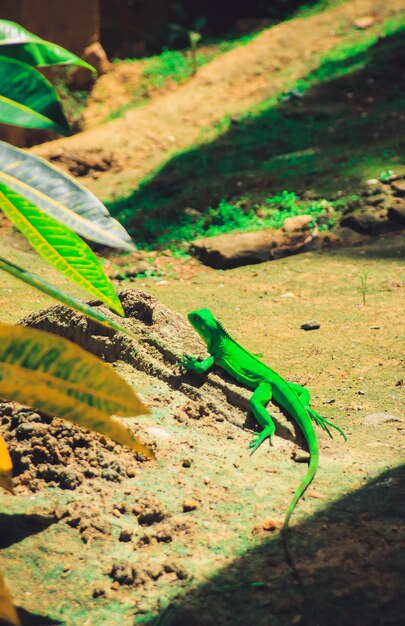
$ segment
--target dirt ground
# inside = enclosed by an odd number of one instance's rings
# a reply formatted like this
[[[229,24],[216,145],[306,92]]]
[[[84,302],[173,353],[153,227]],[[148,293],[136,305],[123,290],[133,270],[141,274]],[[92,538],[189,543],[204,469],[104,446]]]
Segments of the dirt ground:
[[[92,128],[70,138],[53,141],[33,148],[35,153],[80,176],[83,183],[104,201],[127,195],[136,189],[138,182],[161,166],[171,156],[186,148],[209,140],[213,129],[227,116],[235,117],[275,94],[280,93],[318,64],[320,56],[351,37],[356,30],[355,20],[367,16],[372,17],[372,24],[367,30],[368,34],[378,33],[382,23],[390,17],[399,16],[404,9],[404,0],[391,0],[385,3],[372,0],[351,0],[329,10],[304,18],[289,20],[263,32],[248,45],[231,50],[200,69],[191,80],[162,92],[153,94],[151,100],[142,107],[130,110],[120,118]],[[91,104],[97,114],[100,98],[104,98],[113,110],[115,101],[110,95],[117,90],[118,75],[103,78]],[[135,67],[132,71],[132,79],[137,81],[139,69]],[[125,83],[131,83],[128,69],[125,73]],[[122,95],[119,89],[116,97],[120,104]]]
[[[152,318],[136,305],[128,317],[140,327],[141,358],[111,347],[89,327],[80,341],[106,358],[141,392],[153,410],[152,416],[132,421],[142,437],[156,446],[157,463],[141,463],[119,446],[54,419],[51,424],[35,412],[2,404],[2,432],[8,441],[16,468],[16,496],[1,497],[2,567],[27,624],[118,624],[149,623],[174,624],[300,624],[309,620],[319,624],[399,624],[402,620],[400,581],[403,570],[403,480],[404,430],[401,331],[405,269],[402,260],[404,237],[392,235],[367,244],[326,253],[318,252],[223,272],[201,268],[191,280],[136,279],[135,288],[159,297]],[[242,427],[248,414],[247,402],[237,401],[229,383],[216,371],[206,382],[180,375],[174,364],[181,351],[203,353],[189,325],[179,316],[163,309],[159,301],[182,313],[208,304],[232,334],[287,378],[306,384],[312,392],[313,405],[345,429],[348,442],[318,433],[321,449],[320,469],[312,486],[293,517],[291,545],[305,584],[307,599],[305,603],[286,563],[278,531],[289,500],[306,467],[291,458],[299,448],[281,419],[273,448],[264,445],[251,459],[247,451],[253,426]],[[215,409],[221,382],[228,395],[226,416]],[[11,281],[2,291],[1,310],[18,319],[4,290],[16,287]],[[65,333],[72,333],[79,325],[58,312]],[[306,332],[299,326],[312,318],[320,322],[320,329]],[[369,272],[365,306],[362,302],[360,275]],[[43,306],[31,301],[31,308]]]
[[[150,261],[140,257],[138,269],[116,284],[121,291],[128,324],[139,340],[128,343],[60,308],[47,310],[56,303],[5,274],[0,277],[0,321],[12,324],[28,316],[30,324],[64,334],[104,358],[139,391],[153,411],[150,416],[124,421],[155,449],[157,462],[143,462],[121,446],[69,424],[7,402],[0,402],[0,430],[8,443],[15,467],[16,496],[0,495],[0,563],[24,625],[103,626],[157,625],[162,626],[270,626],[311,625],[398,626],[403,622],[405,475],[403,463],[405,444],[403,325],[405,273],[403,233],[390,233],[347,247],[318,251],[225,271],[213,270],[190,258],[177,258],[168,252],[150,253],[156,273],[144,271]],[[112,122],[33,149],[69,169],[94,161],[81,180],[104,199],[124,193],[176,151],[198,141],[202,129],[265,99],[286,80],[301,76],[320,53],[330,48],[353,27],[353,19],[372,14],[375,27],[402,8],[404,3],[355,0],[303,21],[300,39],[289,21],[203,67],[193,80],[152,98],[149,103]],[[304,594],[286,562],[279,531],[289,502],[306,469],[307,456],[300,438],[276,407],[269,407],[278,424],[273,447],[265,443],[251,458],[247,450],[255,426],[248,414],[249,392],[234,385],[219,370],[201,378],[180,373],[175,362],[184,351],[204,355],[204,349],[185,318],[190,310],[208,306],[234,337],[286,378],[309,387],[315,409],[344,428],[349,440],[319,432],[320,466],[314,481],[291,520],[291,548],[304,583]],[[88,298],[36,257],[22,238],[4,220],[0,222],[2,254],[73,295]],[[104,259],[108,270],[120,273],[116,260]],[[315,320],[320,328],[306,332],[300,325]],[[362,294],[361,277],[367,272],[367,289]],[[289,65],[289,77],[280,70]]]

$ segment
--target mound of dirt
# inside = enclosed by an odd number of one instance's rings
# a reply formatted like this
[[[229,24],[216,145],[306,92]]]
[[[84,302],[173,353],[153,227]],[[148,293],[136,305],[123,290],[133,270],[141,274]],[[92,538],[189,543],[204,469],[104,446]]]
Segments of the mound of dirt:
[[[204,348],[189,324],[178,314],[165,307],[155,298],[140,291],[126,290],[119,294],[127,317],[119,322],[134,333],[134,339],[106,328],[63,306],[56,306],[25,318],[21,323],[57,334],[73,341],[82,347],[123,370],[126,377],[137,376],[139,391],[147,396],[149,389],[163,383],[164,391],[151,397],[152,406],[169,406],[173,417],[179,422],[198,421],[208,429],[225,420],[239,427],[245,426],[250,391],[214,373],[208,375],[204,383],[191,374],[180,376],[176,366],[179,357],[185,353],[204,356]],[[1,403],[2,431],[11,453],[17,484],[34,492],[50,486],[73,490],[87,480],[121,482],[124,477],[135,477],[139,461],[134,454],[102,436],[65,421],[47,416],[12,403]],[[294,428],[275,406],[276,418],[280,420],[280,435],[295,440]],[[141,439],[153,446],[152,438],[139,426],[130,426],[141,432]],[[99,303],[99,307],[106,315],[115,316]]]
[[[206,353],[205,347],[190,325],[177,313],[160,303],[158,299],[139,290],[123,290],[119,294],[126,316],[123,320],[112,313],[98,301],[89,302],[103,312],[120,323],[134,334],[133,340],[122,334],[102,326],[64,306],[58,306],[33,314],[22,320],[22,324],[51,332],[67,338],[108,362],[125,364],[138,373],[143,372],[146,376],[139,389],[142,393],[158,381],[167,385],[167,393],[158,398],[154,398],[155,403],[170,403],[177,420],[185,417],[199,418],[204,416],[209,420],[225,420],[240,427],[245,426],[250,392],[241,386],[213,372],[208,375],[202,385],[200,379],[191,373],[181,376],[176,364],[183,354],[192,354],[203,357]],[[291,427],[281,425],[281,432],[289,438],[293,437]]]

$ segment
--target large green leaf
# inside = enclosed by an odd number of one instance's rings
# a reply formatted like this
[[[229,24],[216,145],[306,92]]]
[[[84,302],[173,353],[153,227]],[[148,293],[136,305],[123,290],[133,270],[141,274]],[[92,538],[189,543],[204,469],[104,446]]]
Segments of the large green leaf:
[[[110,216],[105,206],[91,193],[73,179],[41,158],[0,141],[0,180],[42,209],[47,214],[52,216],[85,238],[110,247],[132,250],[136,247],[122,225]]]
[[[26,64],[16,60],[0,56],[0,122],[29,128],[46,129],[53,130],[63,135],[70,135],[70,129],[54,87],[38,72]]]
[[[56,65],[80,65],[94,72],[95,70],[92,66],[72,53],[60,46],[42,39],[34,35],[21,26],[11,21],[5,20],[0,20],[0,55],[14,58],[30,65],[40,67]]]
[[[119,324],[107,317],[98,310],[67,294],[61,291],[39,277],[1,257],[0,258],[0,269],[5,271],[42,292],[52,297],[73,309],[76,310],[90,318],[117,331],[121,332],[133,338],[135,337],[131,332]]]
[[[47,332],[29,328],[0,324],[0,397],[33,407],[43,411],[50,415],[64,418],[108,436],[119,443],[141,452],[150,458],[154,454],[134,437],[130,433],[121,423],[110,418],[112,414],[128,417],[149,413],[148,409],[130,386],[108,365],[70,341]]]
[[[0,207],[6,214],[15,226],[19,229],[36,251],[62,273],[85,289],[96,296],[121,315],[124,316],[124,311],[112,284],[94,253],[82,239],[68,228],[50,216],[46,214],[32,203],[0,181]]]

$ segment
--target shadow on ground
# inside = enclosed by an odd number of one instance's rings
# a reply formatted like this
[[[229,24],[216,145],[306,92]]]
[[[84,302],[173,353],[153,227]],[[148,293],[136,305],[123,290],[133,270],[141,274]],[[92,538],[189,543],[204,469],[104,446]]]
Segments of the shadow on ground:
[[[355,193],[357,184],[373,171],[393,168],[401,149],[401,127],[404,121],[403,108],[405,97],[402,60],[405,55],[405,40],[401,32],[381,40],[364,52],[354,51],[350,59],[324,62],[307,77],[315,84],[301,93],[292,91],[281,100],[269,102],[260,112],[245,115],[238,119],[224,119],[222,133],[214,140],[175,156],[153,176],[143,182],[131,196],[108,203],[109,210],[130,230],[137,242],[167,244],[181,225],[185,227],[181,235],[189,239],[194,238],[196,217],[183,212],[188,207],[206,213],[209,206],[216,206],[223,197],[233,201],[244,196],[252,203],[261,201],[282,189],[290,189],[299,193],[312,188],[318,193],[336,192]]]
[[[21,626],[56,626],[60,625],[63,626],[63,623],[59,621],[56,621],[45,616],[29,612],[23,609],[18,609],[18,615],[21,622]],[[0,626],[2,623],[0,621]]]
[[[10,514],[0,513],[0,549],[4,549],[13,544],[23,540],[27,537],[43,531],[49,526],[57,521],[55,517],[49,517],[33,514]]]
[[[343,256],[347,258],[360,259],[366,260],[367,259],[388,259],[397,260],[405,258],[405,238],[403,232],[395,232],[373,238],[365,242],[362,242],[356,245],[336,248],[328,253],[334,256]]]
[[[260,547],[242,556],[204,585],[177,599],[159,617],[145,623],[155,626],[223,626],[231,624],[238,626],[281,626],[295,624],[308,624],[322,626],[389,626],[401,626],[405,604],[403,592],[403,579],[405,572],[405,535],[403,521],[405,514],[405,465],[383,473],[363,487],[335,502],[321,513],[294,527],[291,531],[291,546],[305,585],[305,601],[286,566],[279,536],[263,541]]]

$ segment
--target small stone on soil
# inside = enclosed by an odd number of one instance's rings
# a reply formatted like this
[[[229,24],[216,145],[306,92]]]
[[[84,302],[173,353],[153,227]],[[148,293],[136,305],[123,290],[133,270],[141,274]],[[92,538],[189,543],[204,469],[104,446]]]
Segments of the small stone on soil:
[[[262,526],[263,530],[267,531],[271,531],[271,532],[281,528],[283,524],[279,521],[278,520],[268,519],[263,522]]]
[[[183,505],[183,511],[186,512],[190,512],[196,510],[198,507],[198,502],[191,498],[188,498],[184,500]]]
[[[301,329],[308,331],[311,330],[315,330],[320,328],[320,323],[314,320],[312,320],[301,324]]]
[[[297,450],[292,453],[291,457],[295,462],[300,463],[308,463],[310,460],[310,456],[308,452],[301,450]]]
[[[399,417],[392,414],[384,413],[379,412],[379,413],[370,414],[365,417],[363,421],[363,425],[370,426],[381,425],[379,424],[394,422],[402,422],[403,420]]]

